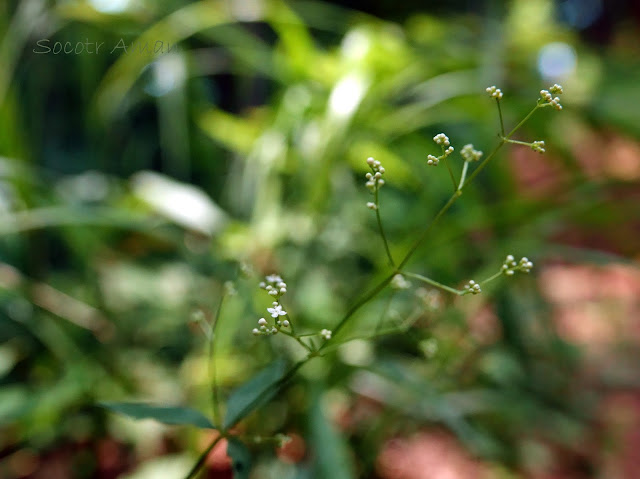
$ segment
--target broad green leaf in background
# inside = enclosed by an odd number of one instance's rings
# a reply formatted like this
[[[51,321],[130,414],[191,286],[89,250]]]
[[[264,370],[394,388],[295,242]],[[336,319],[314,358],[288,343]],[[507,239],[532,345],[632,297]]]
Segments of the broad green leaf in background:
[[[228,440],[227,450],[227,454],[232,460],[233,479],[248,479],[251,466],[251,458],[249,450],[246,447],[240,440],[234,437],[230,437]]]
[[[223,424],[225,430],[234,425],[254,410],[269,401],[275,392],[275,388],[271,388],[283,378],[285,371],[285,364],[284,360],[276,360],[250,380],[233,391],[227,402],[227,409]]]
[[[322,406],[322,396],[318,390],[314,397],[310,416],[311,438],[317,457],[316,469],[314,477],[319,477],[337,479],[348,479],[356,477],[352,459],[349,454],[349,448],[345,440],[331,422],[325,413]]]
[[[209,429],[214,429],[215,427],[208,418],[198,411],[190,408],[175,406],[160,406],[143,403],[111,402],[102,402],[98,405],[116,412],[129,416],[136,419],[152,419],[166,424],[175,425],[192,425],[200,428]]]

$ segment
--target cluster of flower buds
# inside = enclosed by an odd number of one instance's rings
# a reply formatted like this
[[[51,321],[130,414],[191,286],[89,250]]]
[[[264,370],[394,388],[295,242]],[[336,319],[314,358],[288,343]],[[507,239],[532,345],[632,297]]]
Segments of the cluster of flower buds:
[[[529,273],[533,267],[533,263],[525,257],[521,258],[517,264],[513,255],[508,255],[502,265],[501,270],[505,275],[511,276],[517,271],[521,271],[527,273]]]
[[[322,329],[319,334],[326,340],[327,340],[331,339],[332,335],[332,331],[327,329]]]
[[[519,262],[519,270],[525,273],[529,273],[533,267],[533,263],[525,257],[523,257]]]
[[[381,176],[386,172],[384,168],[379,161],[371,157],[367,158],[367,163],[373,172],[367,172],[366,177],[367,181],[366,186],[372,194],[378,191],[385,183]],[[368,203],[368,207],[375,209],[375,203]]]
[[[471,280],[465,285],[464,290],[465,288],[465,293],[478,294],[482,292],[480,285],[473,280]]]
[[[467,144],[461,149],[460,153],[464,160],[468,162],[473,161],[479,161],[483,154],[482,151],[475,150],[472,144]]]
[[[271,335],[276,334],[283,327],[289,327],[291,323],[286,319],[280,319],[281,315],[286,317],[287,313],[278,301],[273,301],[272,306],[266,310],[275,321],[275,325],[271,326],[265,318],[258,319],[258,328],[254,328],[251,332],[255,335]],[[260,288],[266,290],[269,294],[277,299],[287,292],[286,284],[279,275],[267,275],[264,281],[259,284]]]
[[[502,91],[495,86],[486,87],[486,91],[492,98],[496,98],[498,100],[502,99],[503,95]]]
[[[546,151],[545,146],[545,142],[541,140],[537,141],[535,141],[530,144],[531,149],[539,153],[545,153]]]
[[[278,330],[276,327],[270,326],[268,325],[268,321],[264,318],[260,318],[258,321],[259,328],[255,328],[251,331],[255,335],[270,335],[277,334]]]
[[[405,277],[401,274],[397,274],[392,278],[391,283],[391,287],[398,290],[409,289],[411,286],[411,282],[405,279]]]
[[[563,93],[563,89],[561,85],[555,84],[547,90],[540,90],[541,101],[544,104],[548,104],[552,106],[558,110],[562,110],[562,106],[560,103],[560,97],[553,97],[553,95],[558,95]]]
[[[442,155],[437,157],[433,155],[427,155],[427,164],[429,165],[438,166],[439,161],[449,156],[454,151],[454,147],[450,146],[450,141],[448,137],[444,133],[440,133],[433,137],[433,141],[438,145],[442,146]]]
[[[265,277],[265,281],[259,283],[259,287],[266,290],[268,294],[277,298],[281,297],[283,295],[287,292],[287,286],[286,284],[279,275],[272,274]]]

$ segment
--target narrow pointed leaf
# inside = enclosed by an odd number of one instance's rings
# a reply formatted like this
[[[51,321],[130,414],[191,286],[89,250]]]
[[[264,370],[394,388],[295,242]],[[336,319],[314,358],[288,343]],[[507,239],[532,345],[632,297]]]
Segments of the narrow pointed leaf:
[[[190,408],[175,406],[162,406],[143,403],[117,402],[102,402],[98,405],[115,412],[129,416],[136,419],[152,419],[166,424],[175,425],[191,425],[205,429],[213,429],[215,428],[209,419],[200,412]]]
[[[250,380],[233,391],[227,401],[227,409],[223,424],[224,429],[228,429],[249,414],[254,410],[268,402],[274,395],[276,391],[275,385],[284,377],[285,371],[285,362],[281,360],[276,360]]]

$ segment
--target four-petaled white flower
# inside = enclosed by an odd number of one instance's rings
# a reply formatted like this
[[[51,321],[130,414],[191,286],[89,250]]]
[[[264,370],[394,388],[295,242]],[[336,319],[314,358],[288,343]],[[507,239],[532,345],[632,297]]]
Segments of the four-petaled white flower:
[[[287,312],[283,310],[281,305],[276,302],[274,302],[272,308],[267,308],[267,311],[270,313],[273,318],[278,318],[279,316],[283,316],[287,314]]]

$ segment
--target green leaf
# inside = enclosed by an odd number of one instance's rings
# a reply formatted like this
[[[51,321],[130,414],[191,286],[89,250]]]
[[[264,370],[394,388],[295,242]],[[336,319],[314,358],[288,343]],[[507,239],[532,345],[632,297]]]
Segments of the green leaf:
[[[251,456],[249,451],[245,445],[238,439],[234,437],[228,438],[227,454],[232,460],[233,479],[248,479],[251,468]]]
[[[227,402],[227,409],[223,424],[225,430],[231,427],[254,410],[266,403],[274,396],[277,388],[271,388],[284,377],[285,369],[285,361],[278,360],[273,362],[250,380],[239,387],[232,392]]]
[[[159,406],[143,403],[111,402],[100,402],[99,406],[109,409],[115,412],[129,416],[136,419],[152,419],[166,424],[175,425],[191,425],[205,429],[216,429],[208,418],[198,411],[190,408],[182,407]]]
[[[314,477],[319,477],[337,479],[351,479],[356,477],[352,458],[349,453],[348,445],[346,440],[332,423],[323,410],[320,390],[319,389],[314,392],[314,399],[312,400],[310,424],[311,428],[311,439],[316,456],[316,460]]]

